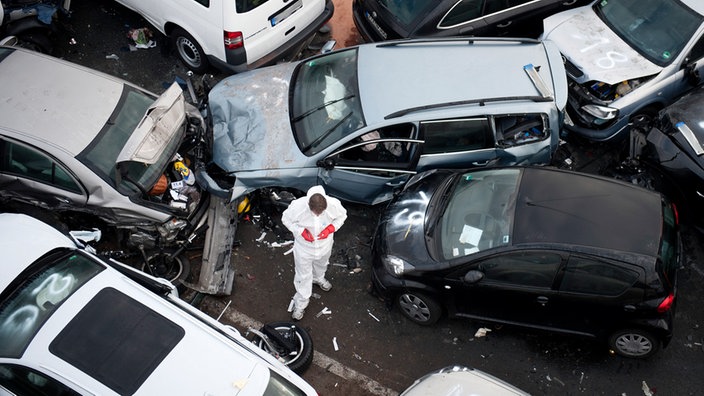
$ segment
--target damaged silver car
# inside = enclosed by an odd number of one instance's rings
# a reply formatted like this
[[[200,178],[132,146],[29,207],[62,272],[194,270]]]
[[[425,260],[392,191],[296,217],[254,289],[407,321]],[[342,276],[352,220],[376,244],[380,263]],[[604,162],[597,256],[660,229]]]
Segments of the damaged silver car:
[[[679,96],[702,82],[700,74],[704,71],[704,3],[700,0],[597,0],[590,6],[582,7],[556,14],[544,20],[544,39],[555,42],[564,56],[569,82],[569,99],[566,110],[565,132],[595,141],[618,140],[627,137],[630,125],[643,128],[650,126],[657,116],[658,111],[671,103]]]
[[[416,172],[439,167],[460,168],[515,164],[548,164],[558,146],[562,115],[567,93],[566,78],[559,53],[553,43],[527,39],[495,39],[465,38],[397,41],[361,45],[327,53],[300,62],[277,65],[227,77],[211,90],[209,96],[214,138],[213,161],[235,179],[233,193],[234,200],[257,189],[273,187],[304,191],[314,185],[323,185],[329,194],[346,201],[368,204],[384,202]]]
[[[210,158],[210,138],[199,110],[185,101],[183,89],[175,83],[159,97],[136,86],[108,75],[51,57],[17,48],[0,47],[0,164],[0,203],[2,210],[28,213],[47,221],[61,229],[95,228],[105,231],[114,230],[120,247],[137,253],[141,269],[176,283],[183,281],[188,274],[189,262],[182,252],[195,237],[205,233],[206,245],[228,246],[235,230],[214,226],[214,222],[223,222],[208,215],[228,202],[216,195],[228,196],[229,192],[218,187],[206,188],[212,180],[204,169]],[[206,251],[204,261],[210,260]]]

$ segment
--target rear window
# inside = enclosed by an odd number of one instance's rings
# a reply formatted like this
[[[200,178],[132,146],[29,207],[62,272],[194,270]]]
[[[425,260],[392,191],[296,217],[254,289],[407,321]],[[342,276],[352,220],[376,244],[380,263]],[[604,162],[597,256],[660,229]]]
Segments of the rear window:
[[[412,22],[419,18],[427,15],[431,8],[437,6],[437,0],[405,0],[401,1],[395,0],[378,0],[379,4],[388,10],[390,15],[394,17],[398,23],[406,27],[412,24]]]
[[[169,353],[185,335],[185,330],[176,324],[134,299],[113,288],[105,288],[98,293],[68,324],[51,343],[49,347],[50,352],[94,378],[119,394],[134,394]]]
[[[269,0],[236,0],[235,5],[237,13],[245,13],[254,9],[266,3]]]

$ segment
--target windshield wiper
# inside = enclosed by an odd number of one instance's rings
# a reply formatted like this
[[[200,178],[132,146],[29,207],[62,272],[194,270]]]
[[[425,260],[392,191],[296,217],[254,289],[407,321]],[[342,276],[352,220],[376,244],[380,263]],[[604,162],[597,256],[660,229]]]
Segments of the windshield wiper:
[[[331,132],[337,128],[347,119],[354,113],[350,112],[343,117],[336,123],[332,127],[327,130],[320,136],[304,148],[302,152],[306,152],[310,149],[316,146],[323,140],[329,136]]]
[[[350,95],[329,101],[324,103],[319,106],[307,111],[300,115],[294,118],[293,121],[294,123],[299,121],[304,118],[313,113],[323,109],[332,104],[355,97],[355,94],[350,94]]]

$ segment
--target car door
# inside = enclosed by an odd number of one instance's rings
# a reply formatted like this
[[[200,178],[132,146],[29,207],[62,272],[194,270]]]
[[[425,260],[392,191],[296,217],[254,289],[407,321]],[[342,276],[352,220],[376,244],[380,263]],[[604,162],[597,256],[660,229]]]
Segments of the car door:
[[[497,157],[497,150],[495,137],[488,117],[469,117],[471,118],[448,119],[420,122],[420,137],[423,141],[422,150],[416,170],[421,171],[436,168],[460,168],[480,167],[490,165]]]
[[[551,304],[554,316],[554,326],[567,332],[597,335],[602,332],[619,327],[638,316],[638,307],[644,298],[643,289],[633,286],[638,280],[645,278],[642,268],[635,266],[625,266],[618,263],[583,255],[573,255],[569,259],[560,276],[559,291],[551,300]]]
[[[73,207],[83,206],[87,203],[88,197],[81,185],[69,170],[49,155],[31,146],[7,139],[0,139],[0,149],[2,156],[0,163],[0,195],[12,200],[50,208]]]
[[[495,255],[464,266],[460,270],[450,273],[445,280],[445,290],[448,294],[446,298],[451,301],[458,316],[524,325],[534,327],[550,327],[552,323],[552,307],[551,300],[556,293],[552,288],[556,275],[564,260],[561,254],[549,251],[523,251]]]
[[[390,200],[395,189],[402,187],[411,175],[415,174],[415,166],[422,141],[413,138],[416,129],[413,124],[400,124],[361,132],[343,146],[318,162],[318,183],[323,185],[329,194],[348,201],[369,204],[374,204]]]

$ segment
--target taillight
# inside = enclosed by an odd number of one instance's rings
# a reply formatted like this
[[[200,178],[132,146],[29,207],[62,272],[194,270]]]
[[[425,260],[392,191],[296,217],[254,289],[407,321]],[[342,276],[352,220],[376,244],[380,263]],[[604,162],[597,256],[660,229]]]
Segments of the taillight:
[[[674,213],[675,219],[675,224],[678,225],[679,225],[679,214],[676,206],[673,202],[672,204],[672,208]]]
[[[243,46],[243,36],[241,32],[232,32],[224,31],[224,44],[226,49],[230,50],[238,48]]]
[[[671,309],[672,306],[674,301],[674,294],[671,293],[658,305],[657,310],[658,313],[662,313],[666,312]]]

